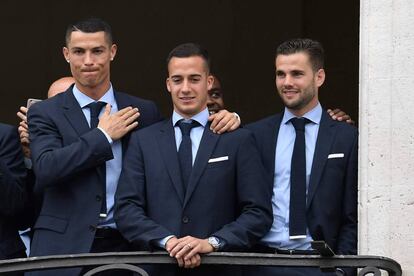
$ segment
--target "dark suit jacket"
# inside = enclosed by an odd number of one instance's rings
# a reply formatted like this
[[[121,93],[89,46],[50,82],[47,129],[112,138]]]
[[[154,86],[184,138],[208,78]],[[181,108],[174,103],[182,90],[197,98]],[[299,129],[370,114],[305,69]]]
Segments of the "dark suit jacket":
[[[324,240],[338,254],[357,254],[357,162],[358,134],[356,128],[346,123],[332,120],[327,113],[323,111],[313,160],[307,200],[307,223],[313,240]],[[277,136],[283,114],[278,114],[246,126],[254,133],[267,173],[268,181],[274,182],[275,155]],[[333,153],[344,153],[344,158],[332,158],[328,159],[328,155]]]
[[[132,134],[116,196],[115,220],[121,233],[140,250],[157,250],[155,241],[170,235],[180,237],[191,235],[200,238],[206,238],[213,235],[227,241],[223,251],[238,250],[245,250],[261,238],[270,228],[272,222],[270,185],[265,182],[263,169],[252,135],[249,131],[242,129],[220,135],[215,134],[206,126],[200,144],[186,193],[181,180],[174,131],[171,120],[166,120],[136,133]],[[190,270],[189,275],[217,275],[221,270],[213,272],[207,268]],[[228,156],[228,160],[219,162],[209,163],[209,159]],[[167,271],[159,272],[150,275],[168,275]],[[173,274],[170,267],[169,274]]]
[[[25,247],[18,234],[19,214],[22,213],[27,199],[27,192],[25,179],[26,175],[26,169],[24,165],[24,160],[19,138],[16,128],[4,124],[0,124],[0,259],[7,259],[21,257],[25,257]]]
[[[83,113],[73,94],[71,86],[67,91],[54,97],[33,105],[28,112],[33,166],[36,177],[35,191],[42,193],[43,201],[39,216],[34,226],[34,234],[31,247],[31,256],[38,256],[54,254],[82,253],[89,252],[95,235],[95,228],[98,223],[103,190],[99,182],[99,173],[98,166],[113,158],[111,147],[102,131],[96,128],[91,130]],[[114,92],[119,110],[128,106],[138,107],[140,111],[139,128],[145,127],[160,120],[160,116],[158,110],[153,102],[141,99],[119,92]],[[123,154],[125,154],[130,135],[126,135],[122,139]]]

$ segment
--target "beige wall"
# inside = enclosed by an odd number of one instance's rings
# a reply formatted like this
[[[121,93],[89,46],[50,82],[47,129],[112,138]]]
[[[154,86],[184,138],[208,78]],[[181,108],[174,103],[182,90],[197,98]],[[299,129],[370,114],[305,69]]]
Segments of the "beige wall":
[[[410,0],[362,0],[361,4],[360,57],[360,163],[359,250],[360,254],[381,255],[390,257],[398,261],[403,267],[404,275],[414,275],[414,136],[414,99],[413,95],[414,77],[414,2]]]

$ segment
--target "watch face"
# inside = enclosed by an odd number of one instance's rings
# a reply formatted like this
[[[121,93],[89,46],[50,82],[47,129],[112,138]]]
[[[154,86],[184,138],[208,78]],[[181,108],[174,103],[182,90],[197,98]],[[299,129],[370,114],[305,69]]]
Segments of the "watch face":
[[[219,249],[220,245],[220,242],[218,238],[214,237],[209,237],[208,240],[209,244],[216,250]]]

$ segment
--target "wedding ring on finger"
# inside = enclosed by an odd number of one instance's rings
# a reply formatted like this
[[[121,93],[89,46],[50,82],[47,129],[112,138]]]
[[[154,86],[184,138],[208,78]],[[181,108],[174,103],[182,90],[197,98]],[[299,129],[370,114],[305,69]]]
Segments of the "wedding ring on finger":
[[[190,250],[194,248],[188,243],[188,244],[185,245],[190,249]]]

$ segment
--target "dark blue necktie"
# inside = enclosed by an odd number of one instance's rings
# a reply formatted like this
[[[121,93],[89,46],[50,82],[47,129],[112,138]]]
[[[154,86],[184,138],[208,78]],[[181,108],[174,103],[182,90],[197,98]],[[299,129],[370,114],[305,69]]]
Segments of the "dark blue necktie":
[[[102,163],[98,168],[98,169],[100,173],[100,180],[103,190],[103,195],[100,199],[98,196],[97,200],[102,200],[100,215],[103,218],[107,216],[106,194],[106,163]],[[92,129],[97,127],[99,123],[99,115],[102,109],[106,104],[105,102],[93,102],[88,105],[90,109],[90,128]]]
[[[190,134],[192,128],[197,126],[200,124],[192,119],[191,122],[185,122],[183,119],[177,122],[182,134],[182,139],[181,143],[179,147],[178,154],[179,159],[182,178],[184,186],[184,190],[186,190],[191,173],[192,167],[192,148]]]
[[[311,121],[305,118],[292,118],[290,121],[293,125],[295,129],[296,135],[292,157],[291,164],[290,183],[291,181],[290,192],[290,205],[289,228],[289,234],[291,237],[296,236],[302,236],[306,235],[306,163],[305,140],[305,124]]]

